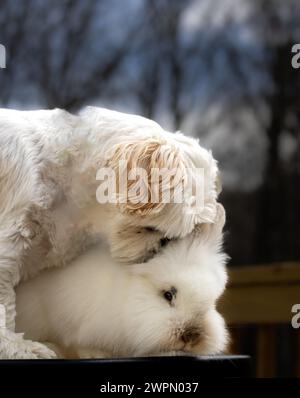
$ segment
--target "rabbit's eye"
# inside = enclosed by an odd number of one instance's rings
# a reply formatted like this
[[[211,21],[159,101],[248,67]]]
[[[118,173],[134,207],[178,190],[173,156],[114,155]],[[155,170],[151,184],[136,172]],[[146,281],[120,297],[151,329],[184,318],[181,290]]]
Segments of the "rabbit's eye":
[[[170,290],[166,291],[164,291],[163,295],[166,300],[171,303],[174,298],[176,297],[177,289],[174,287],[173,286]]]
[[[165,293],[164,291],[164,297],[167,301],[171,302],[173,298],[173,296],[171,292],[170,291],[166,291]]]

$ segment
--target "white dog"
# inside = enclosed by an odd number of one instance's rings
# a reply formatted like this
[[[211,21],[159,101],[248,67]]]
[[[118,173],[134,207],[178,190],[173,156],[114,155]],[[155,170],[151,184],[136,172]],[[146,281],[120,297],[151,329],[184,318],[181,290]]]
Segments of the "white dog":
[[[193,233],[182,239],[172,241],[150,260],[146,263],[124,266],[113,261],[108,250],[98,245],[75,260],[67,267],[43,271],[39,276],[19,285],[16,290],[17,304],[16,331],[25,332],[25,337],[43,342],[50,342],[60,356],[68,358],[123,357],[157,355],[174,351],[192,354],[210,355],[223,352],[227,342],[227,333],[223,319],[216,309],[216,301],[223,292],[227,278],[225,267],[226,255],[221,251],[222,227],[224,220],[224,211],[220,204],[219,216],[215,225],[210,225],[206,230],[197,228]]]
[[[165,131],[156,123],[142,117],[120,113],[99,108],[86,108],[80,115],[73,115],[63,110],[27,111],[0,110],[0,305],[4,306],[6,313],[6,329],[0,329],[0,358],[46,358],[55,355],[42,344],[24,340],[15,333],[15,296],[14,287],[22,280],[30,278],[44,268],[67,264],[104,236],[107,240],[113,257],[127,263],[142,262],[158,251],[165,238],[183,237],[192,231],[195,225],[202,222],[209,223],[215,218],[217,191],[217,165],[211,154],[200,146],[197,141],[179,134],[172,134]],[[182,179],[193,176],[193,170],[203,168],[205,174],[203,183],[204,197],[203,206],[196,209],[192,194],[186,197],[183,203],[159,203],[124,201],[115,203],[99,204],[95,197],[99,184],[96,179],[98,169],[109,166],[116,171],[120,160],[126,161],[129,170],[142,167],[150,175],[152,168],[169,169],[177,168],[182,171]]]

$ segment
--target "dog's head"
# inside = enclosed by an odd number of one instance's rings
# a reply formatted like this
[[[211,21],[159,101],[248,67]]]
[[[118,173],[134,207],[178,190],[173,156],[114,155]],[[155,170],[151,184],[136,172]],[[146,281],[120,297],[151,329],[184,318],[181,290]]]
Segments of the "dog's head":
[[[212,223],[216,215],[216,202],[220,187],[217,163],[210,152],[200,146],[197,140],[186,137],[179,133],[173,134],[165,132],[163,137],[156,138],[138,139],[128,138],[127,142],[121,142],[115,145],[108,160],[108,165],[114,169],[118,181],[127,181],[127,189],[117,193],[117,207],[121,210],[116,218],[111,240],[113,256],[133,262],[143,261],[153,253],[157,252],[166,239],[171,239],[185,236],[191,232],[197,224],[206,223]],[[120,168],[120,161],[127,167]]]
[[[220,187],[217,163],[210,152],[202,147],[197,140],[179,133],[169,133],[154,121],[139,116],[122,113],[100,108],[88,107],[82,115],[96,133],[92,136],[95,141],[95,154],[101,148],[99,164],[115,176],[116,183],[102,184],[98,187],[97,198],[99,203],[106,203],[106,190],[112,190],[113,202],[112,221],[107,229],[113,257],[126,262],[143,262],[159,249],[167,239],[183,237],[190,233],[198,223],[213,223],[216,213],[216,202]],[[99,200],[99,194],[104,196],[104,201]],[[104,180],[103,176],[99,176],[98,180]]]

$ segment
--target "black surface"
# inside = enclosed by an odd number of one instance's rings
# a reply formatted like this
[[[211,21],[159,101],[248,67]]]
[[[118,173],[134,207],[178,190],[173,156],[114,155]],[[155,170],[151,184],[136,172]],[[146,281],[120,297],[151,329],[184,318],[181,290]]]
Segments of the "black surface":
[[[118,393],[129,396],[134,396],[147,392],[190,392],[202,397],[207,389],[210,397],[213,393],[222,396],[227,393],[232,395],[233,391],[244,391],[241,383],[253,381],[250,364],[250,358],[246,356],[225,356],[203,357],[180,356],[172,357],[162,357],[101,360],[0,360],[0,397],[12,395],[17,397],[27,396],[34,397],[49,396],[53,397],[66,396],[99,397],[103,392]],[[2,391],[9,394],[1,394]],[[132,387],[132,391],[127,390]]]
[[[116,377],[124,375],[131,375],[135,377],[142,376],[196,376],[201,378],[214,377],[251,377],[250,362],[249,356],[221,356],[203,357],[181,356],[166,357],[135,358],[123,359],[75,360],[0,360],[0,373],[2,377],[7,372],[12,372],[24,375],[28,373],[42,376],[47,372],[55,373],[57,378],[63,372],[71,373],[74,378],[84,376],[101,375],[101,377],[105,376]]]

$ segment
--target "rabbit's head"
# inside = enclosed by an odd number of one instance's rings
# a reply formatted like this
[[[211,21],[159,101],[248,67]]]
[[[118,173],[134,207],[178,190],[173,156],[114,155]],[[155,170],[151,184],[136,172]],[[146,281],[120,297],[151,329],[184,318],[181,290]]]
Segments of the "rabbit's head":
[[[219,216],[215,224],[200,226],[191,234],[184,239],[172,241],[157,255],[146,263],[129,266],[129,272],[133,277],[125,307],[124,316],[124,324],[119,326],[122,331],[122,348],[125,354],[136,356],[155,354],[172,351],[182,351],[187,353],[207,355],[220,353],[225,349],[228,337],[223,317],[216,310],[216,302],[223,292],[227,281],[225,265],[227,256],[221,251],[222,241],[222,228],[225,220],[223,208],[219,206],[218,212]]]

